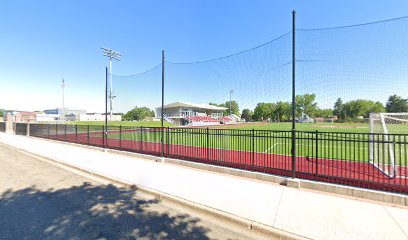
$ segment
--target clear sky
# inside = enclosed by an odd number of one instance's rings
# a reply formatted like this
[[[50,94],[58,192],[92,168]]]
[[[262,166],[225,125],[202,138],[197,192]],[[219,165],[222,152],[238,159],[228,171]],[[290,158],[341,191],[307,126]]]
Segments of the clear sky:
[[[61,106],[61,78],[66,80],[66,107],[77,108],[101,112],[104,108],[104,68],[108,61],[101,53],[100,46],[111,47],[123,53],[122,61],[114,64],[113,70],[115,74],[126,75],[142,72],[159,64],[162,49],[166,49],[166,57],[169,62],[190,62],[216,58],[235,53],[264,43],[291,31],[291,10],[297,10],[297,28],[321,28],[369,22],[408,15],[408,4],[406,0],[394,1],[358,1],[352,0],[330,1],[325,0],[313,1],[262,0],[246,1],[221,0],[171,1],[81,1],[77,0],[65,1],[32,1],[10,0],[1,2],[0,28],[1,32],[0,43],[0,108],[23,110],[40,110]],[[141,78],[139,82],[134,82],[136,78],[123,81],[134,81],[126,87],[124,83],[113,82],[117,90],[118,111],[126,111],[130,105],[146,105],[150,107],[157,106],[157,98],[151,101],[141,93],[150,93],[146,89],[159,86],[160,70],[156,69],[151,73],[155,83],[147,83],[151,78]],[[168,101],[195,101],[188,93],[190,88],[197,88],[191,77],[202,73],[208,69],[215,69],[212,75],[217,76],[225,83],[236,81],[236,79],[225,80],[223,69],[232,67],[225,63],[215,66],[206,66],[186,74],[185,79],[179,78],[184,70],[169,66],[170,81],[172,71],[179,73],[173,75],[173,87],[169,86]],[[207,98],[213,94],[210,84],[200,84],[197,102],[228,100],[228,91],[223,84],[215,84],[216,94],[225,93],[224,97]],[[237,97],[241,94],[241,100],[246,107],[253,107],[254,102],[266,100],[255,96],[244,98],[242,92],[253,87],[242,78],[234,90]],[[325,58],[323,75],[316,65],[303,68],[300,62],[299,75],[327,76],[331,70]],[[310,45],[313,39],[331,39],[345,35],[340,32],[328,38],[317,36],[309,37],[305,42]],[[272,61],[279,66],[286,63],[287,52],[280,52],[281,59]],[[290,70],[290,66],[283,66],[285,73],[273,72],[279,78],[286,79]],[[247,63],[238,59],[230,62],[238,63],[240,69],[250,68]],[[256,85],[260,93],[274,84]],[[184,89],[179,90],[188,76],[190,84]],[[127,88],[127,97],[120,96],[121,88]],[[248,69],[240,76],[249,76]],[[309,60],[316,56],[310,51]],[[286,49],[288,42],[280,43]],[[393,26],[393,31],[398,31],[398,26]],[[125,99],[134,99],[130,102],[124,103]],[[275,92],[282,93],[279,88],[275,88]],[[288,36],[281,41],[291,40]],[[300,54],[308,54],[300,49]],[[160,94],[160,88],[154,94]],[[396,66],[388,66],[390,70]],[[133,97],[131,89],[135,89]]]

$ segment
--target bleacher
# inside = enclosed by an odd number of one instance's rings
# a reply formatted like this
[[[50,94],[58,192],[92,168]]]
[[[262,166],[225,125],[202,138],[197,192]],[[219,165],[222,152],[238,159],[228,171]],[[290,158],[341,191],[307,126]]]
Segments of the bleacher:
[[[215,118],[208,116],[190,116],[184,118],[188,125],[196,126],[215,125],[225,123],[235,123],[234,119],[233,118],[224,116],[224,117]]]
[[[208,116],[190,116],[185,118],[191,123],[203,122],[204,123],[216,123],[220,121],[218,120]]]
[[[223,121],[221,122],[225,123],[233,122],[233,119],[229,117],[223,116],[225,117],[222,117],[218,118],[218,121]]]

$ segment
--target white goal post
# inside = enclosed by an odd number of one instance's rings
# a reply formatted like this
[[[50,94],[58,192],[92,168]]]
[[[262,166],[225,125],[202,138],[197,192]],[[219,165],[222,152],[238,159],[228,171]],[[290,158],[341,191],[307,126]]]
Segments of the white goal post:
[[[369,151],[369,155],[370,163],[373,165],[390,178],[394,178],[398,176],[398,159],[396,155],[399,151],[399,145],[395,144],[396,139],[400,139],[397,134],[408,134],[408,113],[371,113],[369,120],[370,128]]]

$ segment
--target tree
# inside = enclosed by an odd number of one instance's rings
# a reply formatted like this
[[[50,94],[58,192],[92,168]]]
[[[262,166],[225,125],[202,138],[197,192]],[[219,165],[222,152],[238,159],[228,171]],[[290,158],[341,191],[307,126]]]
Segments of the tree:
[[[231,102],[231,106],[232,114],[238,115],[240,114],[239,110],[239,106],[237,102],[234,100],[232,101]],[[226,112],[225,110],[225,115],[231,115],[230,110],[230,101],[226,101],[224,105],[225,108],[227,108]]]
[[[306,114],[310,116],[314,116],[315,112],[317,108],[317,103],[315,102],[316,96],[315,94],[305,94],[303,95],[297,95],[296,98],[296,116],[299,117],[303,114]]]
[[[276,119],[280,122],[285,121],[289,121],[291,118],[292,114],[291,110],[292,110],[291,104],[288,102],[284,102],[280,101],[275,104],[275,111]]]
[[[370,113],[375,113],[382,112],[386,111],[382,103],[369,100],[364,100],[360,99],[358,100],[353,100],[348,102],[343,105],[343,109],[342,116],[346,116],[345,117],[344,119],[348,118],[355,119],[360,116],[362,116],[366,118],[368,117]]]
[[[147,117],[153,117],[154,115],[154,111],[146,107],[142,107],[138,108],[136,105],[136,107],[129,111],[127,113],[123,115],[123,119],[127,121],[132,121],[137,120],[135,121],[140,121],[146,118]]]
[[[251,110],[247,109],[243,109],[241,116],[241,118],[245,119],[246,122],[248,122],[252,121],[252,117],[253,113]]]
[[[228,108],[224,111],[224,115],[230,115],[230,101],[227,101],[224,103],[219,104],[210,102],[209,105],[211,105],[221,107]],[[234,99],[231,103],[232,113],[236,115],[240,115],[239,109],[239,105],[238,104]]]
[[[258,103],[254,110],[253,119],[257,121],[264,121],[270,119],[274,119],[274,112],[276,108],[276,105],[272,103]]]
[[[256,121],[263,121],[267,120],[274,121],[289,121],[291,118],[292,111],[291,104],[288,102],[284,102],[280,101],[276,103],[258,103],[255,108],[253,114],[252,119]]]
[[[208,104],[214,106],[218,106],[222,105],[223,108],[225,106],[223,104],[219,104],[211,102]]]
[[[370,113],[376,113],[385,112],[385,108],[383,104],[377,101],[378,102],[370,103],[371,104],[368,108],[368,111],[362,116],[367,117],[368,117]],[[372,102],[371,100],[370,102]]]
[[[326,118],[333,115],[333,110],[331,109],[323,109],[317,108],[315,112],[314,117],[321,117]]]
[[[398,96],[394,94],[388,98],[388,100],[386,104],[386,111],[389,112],[393,112],[397,113],[402,112],[408,112],[408,99],[404,99],[400,96]]]
[[[343,102],[341,98],[338,98],[335,103],[334,106],[333,112],[335,116],[337,116],[339,120],[344,120],[345,118],[344,106]]]

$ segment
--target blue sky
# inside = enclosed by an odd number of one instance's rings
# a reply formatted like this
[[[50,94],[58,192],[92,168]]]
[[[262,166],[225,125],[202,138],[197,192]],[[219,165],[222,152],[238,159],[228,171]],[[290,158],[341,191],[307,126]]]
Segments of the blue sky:
[[[1,31],[0,44],[2,55],[0,59],[0,80],[1,84],[0,97],[0,108],[28,110],[39,110],[61,106],[60,82],[63,77],[66,81],[66,107],[81,108],[91,111],[104,111],[104,67],[107,63],[100,50],[101,46],[111,47],[123,53],[123,60],[119,63],[114,63],[114,73],[121,75],[133,74],[144,71],[160,63],[161,50],[165,48],[168,62],[190,62],[215,58],[234,53],[262,44],[291,31],[291,9],[297,10],[297,28],[319,28],[348,25],[398,17],[407,15],[408,5],[405,1],[246,1],[73,1],[18,1],[1,1],[0,27]],[[147,89],[155,88],[158,82],[147,82],[161,74],[153,71],[150,78],[142,78],[126,87],[124,83],[113,83],[118,89],[117,110],[124,111],[132,105],[145,105],[152,107],[157,105],[157,97],[150,99]],[[191,96],[183,98],[183,94],[194,88],[197,92],[197,84],[192,80],[181,79],[173,75],[173,88],[169,87],[168,100],[195,101]],[[223,101],[228,99],[228,91],[223,84],[217,85],[219,92],[215,93],[209,85],[200,83],[196,101],[201,102],[208,100]],[[238,98],[239,91],[256,87],[260,93],[266,92],[265,87],[274,87],[273,83],[251,84],[240,78],[239,86],[235,86]],[[276,92],[282,93],[278,87],[270,95],[266,94],[264,98],[241,96],[242,106],[252,107],[255,102],[265,100]],[[200,70],[195,70],[189,77],[208,69],[215,69],[212,75],[222,77],[224,73],[222,67],[232,68],[224,64],[214,66],[205,66]],[[300,75],[310,73],[316,76],[321,73],[316,66],[299,67]],[[285,79],[290,68],[274,73],[278,78]],[[233,61],[243,70],[248,63],[238,59]],[[127,96],[118,96],[122,87],[129,91]],[[330,69],[326,61],[323,68],[327,76]],[[184,89],[177,88],[184,81],[190,82]],[[180,76],[182,70],[174,68]],[[327,102],[332,102],[331,97],[327,96]],[[135,89],[134,97],[129,89]],[[241,77],[251,71],[247,69]],[[280,59],[276,64],[286,62]],[[169,65],[169,74],[173,69]],[[161,94],[156,91],[152,94]]]

